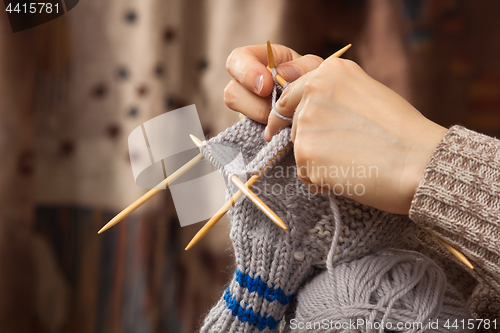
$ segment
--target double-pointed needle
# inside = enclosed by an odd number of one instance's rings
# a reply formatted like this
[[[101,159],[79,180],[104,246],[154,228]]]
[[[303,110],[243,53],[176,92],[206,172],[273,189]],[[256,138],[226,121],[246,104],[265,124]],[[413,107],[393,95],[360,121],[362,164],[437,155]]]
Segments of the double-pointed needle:
[[[256,195],[235,175],[232,175],[230,178],[234,185],[236,185],[241,192],[246,196],[263,212],[276,224],[283,229],[287,231],[287,228],[283,221]],[[202,142],[197,138],[193,135],[189,135],[195,144],[199,147],[201,146]]]
[[[275,68],[276,66],[272,49],[271,44],[268,40],[267,43],[267,56],[268,64],[267,68],[272,74],[272,68]],[[344,47],[328,57],[327,59],[334,57],[338,58],[346,52],[352,45],[353,44],[348,44],[348,45]],[[283,87],[286,85],[287,81],[284,79],[278,74],[277,73],[276,78],[277,82]]]
[[[151,198],[157,194],[165,187],[169,185],[193,167],[203,159],[203,155],[200,153],[165,179],[163,180],[152,189],[150,190],[118,214],[103,227],[98,231],[98,235],[99,234],[105,231],[121,221]]]
[[[237,201],[244,195],[242,191],[238,190],[217,212],[197,233],[188,244],[185,249],[187,251],[203,238],[214,225],[227,213],[232,206],[234,206]],[[260,178],[258,175],[253,175],[245,184],[246,187],[249,188],[253,186]]]
[[[192,247],[205,236],[208,232],[227,212],[244,194],[241,190],[238,190],[224,205],[198,232],[193,238],[190,242],[185,249],[187,251]],[[244,185],[248,188],[252,187],[261,177],[258,175],[253,175]],[[276,162],[278,158],[274,157],[274,161]],[[282,154],[281,152],[278,152],[278,156]],[[261,170],[262,174],[265,170]],[[192,137],[193,141],[196,139]],[[283,150],[286,151],[287,147]],[[275,162],[271,162],[271,164]]]
[[[457,258],[461,261],[468,267],[471,269],[474,269],[474,267],[466,257],[458,250],[441,238],[436,235],[432,233],[431,234]]]

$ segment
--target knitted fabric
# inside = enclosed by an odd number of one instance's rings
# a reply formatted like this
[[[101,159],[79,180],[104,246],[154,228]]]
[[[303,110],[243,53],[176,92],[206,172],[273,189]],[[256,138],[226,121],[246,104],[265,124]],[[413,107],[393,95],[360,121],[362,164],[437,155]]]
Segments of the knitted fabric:
[[[330,201],[328,195],[314,195],[298,180],[289,128],[284,129],[268,143],[262,138],[264,126],[249,119],[244,119],[200,147],[203,155],[228,179],[231,174],[251,176],[258,173],[262,177],[251,189],[287,224],[288,230],[282,230],[270,221],[252,202],[243,197],[228,213],[231,223],[230,238],[233,244],[236,264],[236,271],[231,282],[220,300],[206,317],[201,332],[271,332],[277,328],[298,289],[310,277],[314,266],[324,267],[330,252],[330,259],[337,264],[358,259],[382,249],[390,247],[414,234],[414,224],[405,216],[386,213],[339,196]],[[227,163],[228,159],[220,160],[222,146],[229,150],[237,147],[242,155],[243,163]],[[228,185],[228,197],[233,195],[236,189]],[[329,251],[336,230],[336,239],[333,250]]]

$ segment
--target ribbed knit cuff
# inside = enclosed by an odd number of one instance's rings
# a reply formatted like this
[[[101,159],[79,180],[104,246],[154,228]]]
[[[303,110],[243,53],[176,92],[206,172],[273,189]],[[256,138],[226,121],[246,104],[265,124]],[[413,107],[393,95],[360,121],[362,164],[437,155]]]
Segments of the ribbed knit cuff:
[[[219,302],[209,313],[201,330],[202,333],[211,332],[274,332],[278,326],[284,315],[286,309],[293,299],[294,295],[289,295],[279,288],[274,286],[258,277],[256,278],[251,274],[237,270],[230,285],[226,290],[222,298]]]
[[[459,126],[454,126],[446,134],[434,152],[418,187],[410,209],[410,218],[417,223],[443,238],[462,252],[478,268],[477,272],[496,289],[500,291],[500,285],[496,279],[500,274],[498,264],[500,260],[500,252],[498,244],[500,237],[500,141],[484,135],[476,133]]]

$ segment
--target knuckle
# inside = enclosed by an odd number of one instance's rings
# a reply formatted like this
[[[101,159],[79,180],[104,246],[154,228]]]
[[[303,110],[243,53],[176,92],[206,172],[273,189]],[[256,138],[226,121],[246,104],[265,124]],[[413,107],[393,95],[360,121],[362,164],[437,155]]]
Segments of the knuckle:
[[[301,128],[305,126],[307,126],[308,120],[307,112],[309,106],[306,100],[302,101],[304,102],[301,101],[302,104],[300,112],[296,112],[298,113],[294,116],[296,118],[297,126],[298,131]]]
[[[316,184],[320,184],[322,179],[315,174],[317,173],[312,173],[309,177],[309,178],[311,182],[311,183]]]
[[[336,77],[322,71],[323,72],[319,72],[308,80],[304,85],[303,95],[304,101],[312,106],[316,105],[321,104],[321,101],[329,100],[335,91],[337,87],[337,81]]]
[[[228,57],[226,61],[226,65],[225,65],[227,73],[228,71],[229,73],[232,66],[233,60],[233,56],[234,50]]]
[[[289,91],[288,86],[283,92],[280,97],[276,104],[276,108],[279,110],[280,109],[286,109],[289,103]]]
[[[299,114],[297,118],[298,127],[299,126],[309,128],[311,127],[311,123],[314,119],[314,115],[312,114],[313,110],[311,108],[309,103],[307,103]]]
[[[342,63],[346,70],[349,71],[356,71],[362,68],[355,62],[351,60],[347,59],[342,59]]]
[[[355,62],[351,60],[347,59],[339,58],[332,58],[327,61],[326,61],[321,65],[323,65],[337,73],[347,73],[353,71],[359,70],[360,66]]]
[[[226,61],[226,69],[230,74],[233,67],[235,60],[236,62],[237,55],[239,52],[241,48],[236,48],[230,53]]]
[[[297,133],[296,139],[294,145],[295,156],[297,165],[303,169],[303,171],[307,171],[309,170],[303,168],[308,166],[307,160],[308,161],[310,157],[310,151],[307,146],[308,145],[305,145],[300,134],[301,133]]]
[[[304,55],[304,57],[308,61],[312,68],[316,68],[320,66],[324,59],[316,55],[310,54]]]
[[[224,102],[229,108],[234,109],[236,103],[236,99],[234,91],[234,81],[232,81],[225,87],[224,92]]]
[[[315,109],[315,99],[310,96],[304,97],[299,106],[300,108],[300,112],[297,112],[295,116],[297,123],[297,131],[301,130],[310,129],[314,126],[314,121],[316,120],[312,114]]]
[[[297,166],[297,176],[300,178],[307,178],[307,166],[306,162],[301,159],[298,155],[296,151],[295,153],[295,157]]]
[[[266,123],[268,122],[269,114],[269,105],[268,105],[265,103],[261,103],[259,107],[257,112],[256,117],[254,120],[260,123]]]
[[[320,90],[321,86],[321,84],[316,76],[314,76],[306,81],[304,84],[304,94],[307,98],[307,96],[316,92]]]

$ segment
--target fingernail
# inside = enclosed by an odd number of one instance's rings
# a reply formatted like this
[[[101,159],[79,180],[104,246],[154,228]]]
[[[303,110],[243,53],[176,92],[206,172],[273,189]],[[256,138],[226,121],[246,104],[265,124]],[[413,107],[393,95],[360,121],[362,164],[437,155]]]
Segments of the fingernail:
[[[282,64],[280,69],[282,71],[289,81],[292,81],[298,79],[302,74],[300,70],[300,69],[293,65],[290,65]]]
[[[283,93],[277,101],[276,103],[276,107],[283,108],[286,104],[287,98],[287,94],[285,93]]]
[[[254,85],[256,92],[256,93],[260,93],[262,89],[263,85],[263,75],[260,75],[255,78]]]
[[[268,126],[267,125],[264,131],[263,138],[267,141],[269,141],[270,131]]]

